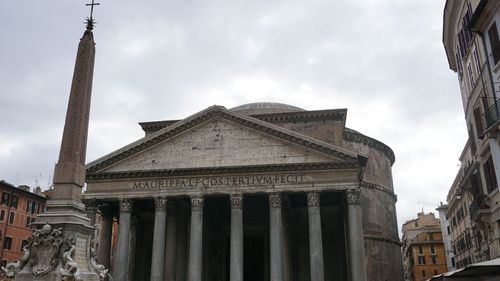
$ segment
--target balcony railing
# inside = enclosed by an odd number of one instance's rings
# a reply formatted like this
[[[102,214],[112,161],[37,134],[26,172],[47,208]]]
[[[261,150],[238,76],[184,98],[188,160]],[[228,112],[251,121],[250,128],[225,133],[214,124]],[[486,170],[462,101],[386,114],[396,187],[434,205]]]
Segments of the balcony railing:
[[[480,195],[475,198],[469,207],[470,215],[472,221],[476,221],[482,213],[489,213],[489,206],[486,204],[484,195]]]
[[[488,128],[495,124],[496,122],[500,121],[500,99],[497,99],[494,103],[493,105],[492,105],[486,110],[485,115],[486,127]]]

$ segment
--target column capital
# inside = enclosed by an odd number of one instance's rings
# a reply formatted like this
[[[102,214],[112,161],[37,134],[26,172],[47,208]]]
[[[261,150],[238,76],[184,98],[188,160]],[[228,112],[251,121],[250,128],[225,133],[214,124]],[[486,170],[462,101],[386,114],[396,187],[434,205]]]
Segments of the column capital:
[[[281,208],[282,206],[282,197],[281,193],[272,193],[274,194],[269,194],[269,206],[273,208]]]
[[[167,216],[170,217],[176,217],[177,215],[178,209],[176,204],[173,200],[169,200],[167,203],[166,210],[167,208]]]
[[[346,191],[347,199],[347,203],[350,205],[358,205],[360,204],[360,200],[361,194],[360,190],[355,189],[351,189]]]
[[[156,197],[155,199],[154,197],[155,205],[155,210],[158,211],[165,211],[167,207],[168,201],[168,199],[164,197]]]
[[[243,205],[243,194],[232,194],[230,195],[231,207],[233,209],[242,209]]]
[[[309,207],[320,207],[320,193],[315,191],[311,192],[308,192],[307,195],[307,202]]]
[[[123,198],[122,200],[121,198],[119,202],[120,206],[120,212],[131,212],[132,206],[132,200],[131,200],[127,198]]]
[[[191,199],[191,207],[192,211],[199,211],[203,210],[204,200],[203,196],[193,196],[189,199]]]
[[[83,199],[81,200],[85,207],[85,211],[88,212],[96,212],[98,208],[99,203],[97,199]]]

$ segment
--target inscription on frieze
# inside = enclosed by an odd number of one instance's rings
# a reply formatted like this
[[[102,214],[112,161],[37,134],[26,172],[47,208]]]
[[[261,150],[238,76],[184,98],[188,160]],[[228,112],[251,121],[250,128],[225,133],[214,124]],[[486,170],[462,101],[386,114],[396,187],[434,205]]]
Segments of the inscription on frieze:
[[[250,186],[260,186],[286,184],[298,184],[303,183],[305,178],[303,174],[283,174],[281,175],[262,175],[240,176],[191,177],[187,178],[174,178],[158,179],[134,181],[132,184],[132,189],[159,189],[192,188],[201,187],[205,188],[216,187],[227,187]]]

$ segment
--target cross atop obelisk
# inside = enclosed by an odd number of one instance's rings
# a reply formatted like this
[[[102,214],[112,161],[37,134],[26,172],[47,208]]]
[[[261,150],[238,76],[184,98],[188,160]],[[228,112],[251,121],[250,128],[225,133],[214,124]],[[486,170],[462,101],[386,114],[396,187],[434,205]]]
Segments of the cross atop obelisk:
[[[91,7],[90,12],[90,16],[86,19],[87,29],[88,30],[92,30],[95,24],[95,22],[93,18],[93,14],[94,6],[100,5],[100,3],[95,3],[94,1],[96,0],[92,0],[92,2],[91,3],[87,3],[86,6],[90,6]]]

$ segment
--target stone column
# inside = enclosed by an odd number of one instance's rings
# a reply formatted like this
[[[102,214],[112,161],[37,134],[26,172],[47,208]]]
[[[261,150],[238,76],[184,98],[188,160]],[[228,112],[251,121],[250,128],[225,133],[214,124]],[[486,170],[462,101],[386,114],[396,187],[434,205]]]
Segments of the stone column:
[[[190,240],[189,256],[188,275],[188,281],[201,281],[202,277],[202,246],[203,224],[203,212],[204,198],[201,196],[195,196],[191,198],[191,217]]]
[[[166,214],[167,198],[155,198],[155,218],[154,223],[153,244],[151,264],[151,274],[150,281],[163,281],[163,274],[165,243],[165,228]]]
[[[234,194],[230,195],[231,207],[231,231],[230,254],[230,281],[243,281],[243,216],[242,212],[243,204],[243,194]]]
[[[120,210],[119,225],[118,240],[115,258],[114,259],[115,262],[113,268],[113,279],[119,281],[127,281],[128,252],[130,237],[131,212],[132,208],[132,203],[130,199],[120,199]]]
[[[97,255],[97,259],[98,263],[103,265],[109,269],[111,264],[110,262],[112,239],[113,217],[112,211],[109,205],[105,205],[100,207],[101,215],[101,226],[99,235],[99,239]]]
[[[270,194],[269,197],[270,221],[270,261],[271,265],[270,272],[270,281],[283,281],[283,264],[282,247],[283,243],[282,238],[282,212],[281,214],[282,201],[281,194]]]
[[[187,222],[187,215],[183,208],[177,208],[177,234],[176,265],[176,281],[186,281],[187,273],[187,243],[188,239]]]
[[[309,231],[310,264],[311,280],[320,281],[324,281],[324,263],[323,258],[322,235],[321,221],[320,210],[320,197],[319,193],[315,192],[311,192],[307,194],[308,209]]]
[[[176,211],[175,206],[173,201],[169,201],[167,205],[167,223],[166,238],[165,261],[164,276],[166,281],[176,281],[176,261],[177,239],[177,224]]]
[[[367,281],[364,257],[365,257],[364,250],[364,239],[362,227],[362,210],[360,204],[360,190],[347,190],[348,216],[348,233],[349,247],[350,251],[348,256],[350,256],[350,280],[357,281]]]
[[[95,199],[86,199],[81,201],[84,203],[85,207],[85,211],[86,215],[90,220],[90,226],[94,226],[96,222],[96,214],[98,207],[98,201]]]

